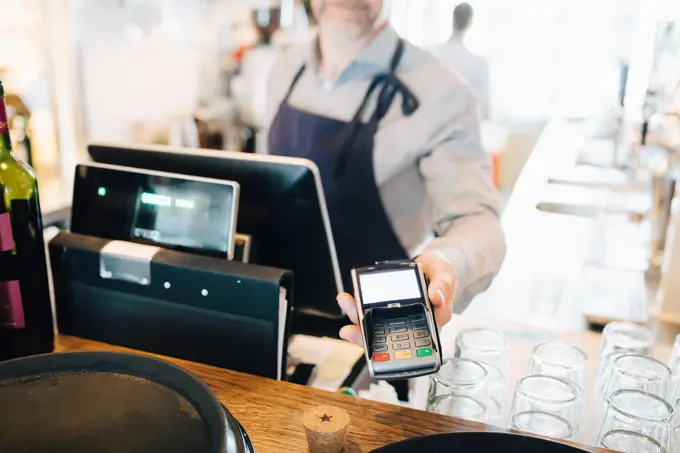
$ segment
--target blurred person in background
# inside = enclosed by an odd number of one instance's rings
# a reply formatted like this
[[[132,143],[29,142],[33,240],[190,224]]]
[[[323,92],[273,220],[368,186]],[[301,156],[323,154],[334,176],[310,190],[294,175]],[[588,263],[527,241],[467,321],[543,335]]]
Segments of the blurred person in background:
[[[473,22],[474,12],[472,6],[467,3],[460,3],[455,7],[453,15],[453,33],[448,41],[432,49],[432,53],[438,58],[464,82],[479,102],[479,112],[481,119],[488,120],[490,116],[489,66],[487,59],[470,51],[465,44],[465,37]]]
[[[350,272],[353,267],[385,260],[415,258],[422,264],[430,282],[429,291],[439,327],[465,309],[474,296],[487,288],[500,267],[506,249],[499,221],[497,195],[492,183],[490,161],[480,144],[476,99],[459,79],[428,53],[401,39],[388,23],[389,4],[380,0],[311,0],[311,6],[319,26],[319,34],[312,41],[289,49],[277,61],[270,76],[270,119],[268,150],[269,154],[309,159],[319,166],[345,290],[352,290]],[[357,309],[353,297],[347,293],[338,295],[338,303],[353,323],[357,324]],[[340,331],[341,338],[361,344],[360,328],[351,324]]]

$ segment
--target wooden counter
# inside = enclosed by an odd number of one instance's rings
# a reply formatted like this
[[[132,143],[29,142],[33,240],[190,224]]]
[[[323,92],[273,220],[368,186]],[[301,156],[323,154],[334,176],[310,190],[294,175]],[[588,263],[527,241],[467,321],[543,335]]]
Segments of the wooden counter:
[[[475,431],[503,431],[502,429],[440,415],[375,402],[286,383],[175,359],[161,357],[186,369],[204,381],[246,429],[253,442],[256,453],[301,453],[307,451],[304,431],[301,420],[303,412],[312,407],[325,404],[334,405],[346,410],[351,416],[349,442],[346,453],[367,453],[378,447],[408,438],[437,433]],[[124,352],[133,352],[128,349],[62,335],[57,341],[57,352],[66,352],[102,350]],[[603,451],[594,448],[585,451]]]

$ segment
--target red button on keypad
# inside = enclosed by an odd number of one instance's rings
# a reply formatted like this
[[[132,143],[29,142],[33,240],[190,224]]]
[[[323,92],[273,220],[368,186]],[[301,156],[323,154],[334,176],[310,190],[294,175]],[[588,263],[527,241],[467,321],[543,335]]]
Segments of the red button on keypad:
[[[379,354],[374,354],[374,360],[378,362],[387,361],[391,360],[390,359],[390,354],[388,353],[381,353]]]

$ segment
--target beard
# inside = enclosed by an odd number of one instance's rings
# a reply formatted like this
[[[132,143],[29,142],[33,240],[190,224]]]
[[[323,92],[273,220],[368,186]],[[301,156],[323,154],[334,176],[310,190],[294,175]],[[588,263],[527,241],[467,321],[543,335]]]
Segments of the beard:
[[[380,8],[377,8],[378,2],[371,2],[364,0],[317,0],[315,13],[321,25],[333,30],[334,32],[342,34],[350,39],[358,39],[372,32],[380,15]]]

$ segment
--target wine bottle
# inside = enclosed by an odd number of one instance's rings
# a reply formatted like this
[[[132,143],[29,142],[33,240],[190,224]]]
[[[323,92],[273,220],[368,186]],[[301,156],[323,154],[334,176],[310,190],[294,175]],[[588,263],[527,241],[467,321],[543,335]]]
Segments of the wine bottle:
[[[12,150],[2,83],[0,81],[0,361],[54,351],[54,334],[47,268],[37,181],[32,169],[26,164],[18,160]]]

